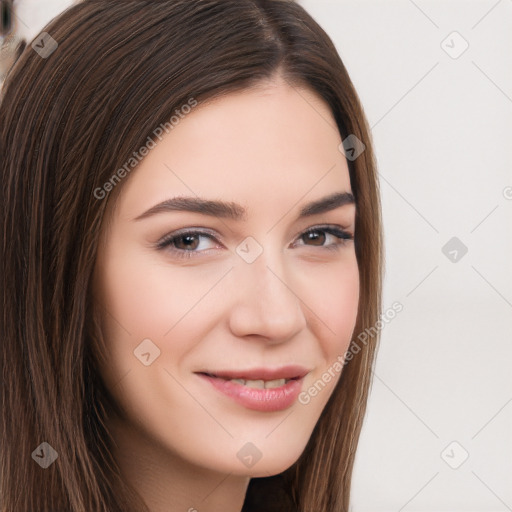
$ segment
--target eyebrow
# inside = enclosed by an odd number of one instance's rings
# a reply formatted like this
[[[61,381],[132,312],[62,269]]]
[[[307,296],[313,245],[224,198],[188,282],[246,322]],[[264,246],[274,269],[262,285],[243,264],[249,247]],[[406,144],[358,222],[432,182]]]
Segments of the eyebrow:
[[[176,197],[164,201],[155,205],[134,219],[136,221],[146,218],[159,213],[177,211],[183,211],[199,213],[205,215],[230,219],[237,221],[247,221],[247,210],[242,206],[233,202],[226,202],[214,200],[209,200],[197,197]],[[337,192],[309,203],[308,203],[301,208],[298,218],[303,218],[327,212],[349,204],[355,204],[355,199],[352,193],[348,192]]]

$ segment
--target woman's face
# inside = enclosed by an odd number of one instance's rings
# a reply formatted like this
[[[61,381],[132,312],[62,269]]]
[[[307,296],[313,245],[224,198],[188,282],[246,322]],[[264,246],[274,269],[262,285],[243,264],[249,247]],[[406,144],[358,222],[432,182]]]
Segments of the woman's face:
[[[95,297],[101,305],[101,321],[108,352],[100,370],[109,389],[125,414],[119,428],[136,432],[159,450],[193,466],[240,475],[263,476],[280,473],[298,460],[340,376],[339,361],[348,347],[355,326],[359,295],[359,275],[353,239],[343,240],[337,229],[355,235],[355,204],[330,202],[330,207],[300,215],[305,207],[337,193],[352,192],[346,159],[339,148],[341,139],[329,107],[309,90],[292,88],[280,82],[222,97],[192,109],[162,138],[126,180],[114,211],[109,231],[104,232],[96,266]],[[203,212],[160,206],[150,212],[157,204],[177,198],[190,198],[184,206],[200,201],[221,201],[230,207],[204,208]],[[229,382],[219,377],[208,378],[200,373],[219,374],[223,372],[257,382]],[[303,375],[303,379],[285,384],[267,381]]]

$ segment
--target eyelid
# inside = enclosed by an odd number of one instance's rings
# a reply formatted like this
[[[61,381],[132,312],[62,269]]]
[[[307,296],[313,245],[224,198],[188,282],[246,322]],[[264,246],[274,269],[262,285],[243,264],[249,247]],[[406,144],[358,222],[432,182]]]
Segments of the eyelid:
[[[165,235],[155,244],[158,247],[167,242],[185,235],[189,234],[198,235],[202,235],[216,241],[220,238],[216,232],[207,228],[197,227],[191,227],[183,228]]]
[[[354,236],[348,225],[330,224],[316,224],[300,231],[295,235],[295,239],[296,239],[303,235],[313,231],[325,231],[329,233],[333,231],[343,234],[349,235],[352,240]]]
[[[158,250],[168,251],[176,257],[189,259],[190,258],[199,257],[204,253],[208,253],[211,249],[206,249],[201,251],[178,249],[171,247],[172,242],[182,236],[190,234],[190,235],[203,236],[224,246],[219,240],[220,238],[216,232],[207,228],[193,227],[187,227],[168,234],[161,238],[155,245]],[[349,242],[354,240],[354,235],[349,227],[336,224],[316,224],[300,231],[294,237],[294,243],[309,232],[323,231],[338,239],[338,243],[317,246],[304,244],[299,244],[305,247],[310,247],[328,250],[335,250]]]

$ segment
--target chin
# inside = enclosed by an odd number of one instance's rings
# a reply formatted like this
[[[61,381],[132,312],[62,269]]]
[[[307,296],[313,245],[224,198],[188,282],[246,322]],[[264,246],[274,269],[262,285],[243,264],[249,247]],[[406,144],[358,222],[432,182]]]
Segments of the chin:
[[[293,446],[282,443],[282,450],[272,450],[266,456],[264,450],[260,459],[251,466],[244,468],[242,464],[237,464],[233,467],[229,468],[230,472],[255,478],[274,476],[279,474],[290,468],[299,458],[303,451],[304,446]]]

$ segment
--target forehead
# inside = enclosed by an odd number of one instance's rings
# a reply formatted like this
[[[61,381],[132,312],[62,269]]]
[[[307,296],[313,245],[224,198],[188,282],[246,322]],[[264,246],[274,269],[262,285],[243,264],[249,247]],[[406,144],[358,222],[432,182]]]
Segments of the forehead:
[[[164,133],[162,140],[155,138],[156,145],[133,172],[123,189],[120,199],[120,208],[124,208],[126,214],[132,216],[160,201],[179,195],[221,198],[258,207],[274,202],[279,205],[296,203],[307,194],[310,200],[334,191],[351,191],[347,162],[340,149],[341,137],[329,107],[321,98],[308,89],[295,87],[279,82],[226,95],[196,106],[180,116],[168,133]]]

